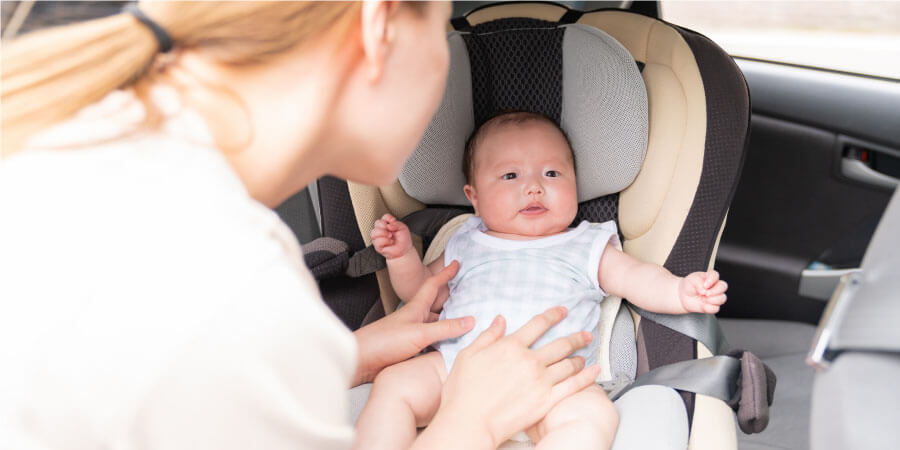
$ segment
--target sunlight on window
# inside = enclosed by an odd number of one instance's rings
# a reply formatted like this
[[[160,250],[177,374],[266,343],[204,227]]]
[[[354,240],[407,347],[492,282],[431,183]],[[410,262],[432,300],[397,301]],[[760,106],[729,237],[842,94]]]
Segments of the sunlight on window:
[[[794,1],[670,1],[662,0],[661,11],[664,20],[692,29],[707,36],[733,55],[891,78],[900,79],[900,2],[874,1],[832,1],[816,2]]]

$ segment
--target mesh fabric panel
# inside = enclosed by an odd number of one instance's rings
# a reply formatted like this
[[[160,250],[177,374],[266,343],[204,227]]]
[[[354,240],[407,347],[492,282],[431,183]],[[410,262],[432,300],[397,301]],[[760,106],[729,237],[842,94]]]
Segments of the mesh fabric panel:
[[[749,134],[749,94],[746,83],[740,70],[732,59],[706,37],[687,29],[678,29],[682,36],[691,48],[697,60],[705,89],[707,116],[707,129],[701,178],[685,223],[665,264],[672,273],[683,276],[694,271],[706,270],[715,242],[736,188],[743,163],[746,145]]]
[[[562,54],[561,49],[564,32],[562,28],[539,28],[495,31],[484,34],[463,34],[468,49],[472,68],[472,86],[475,123],[476,128],[499,112],[511,110],[523,110],[544,114],[559,124],[561,108],[562,84]]]

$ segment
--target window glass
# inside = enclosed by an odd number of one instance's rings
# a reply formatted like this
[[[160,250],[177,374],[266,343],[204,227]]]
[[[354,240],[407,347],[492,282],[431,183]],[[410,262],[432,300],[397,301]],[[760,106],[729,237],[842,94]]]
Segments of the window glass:
[[[662,0],[661,11],[664,20],[700,32],[714,41],[733,56],[761,59],[877,76],[900,79],[900,2],[875,1],[670,1]]]

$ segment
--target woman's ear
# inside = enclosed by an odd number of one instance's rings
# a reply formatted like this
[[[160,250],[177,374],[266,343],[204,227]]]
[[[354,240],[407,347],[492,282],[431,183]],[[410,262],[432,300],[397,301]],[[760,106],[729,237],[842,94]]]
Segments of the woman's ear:
[[[387,54],[392,42],[393,30],[390,21],[395,3],[381,0],[365,0],[362,5],[361,16],[362,43],[367,69],[367,77],[370,82],[377,81],[382,75]]]
[[[478,214],[477,198],[477,194],[476,190],[473,185],[466,184],[464,187],[464,193],[472,205],[475,210],[476,214]]]

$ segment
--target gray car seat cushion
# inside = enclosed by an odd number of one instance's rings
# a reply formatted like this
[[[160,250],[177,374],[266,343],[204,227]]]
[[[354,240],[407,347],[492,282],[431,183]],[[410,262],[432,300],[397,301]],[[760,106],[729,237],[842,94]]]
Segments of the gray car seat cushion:
[[[682,450],[688,447],[688,422],[684,404],[680,396],[671,388],[660,386],[642,386],[629,391],[614,403],[619,415],[619,425],[613,445],[611,450],[655,449],[659,450],[678,449]]]
[[[643,386],[630,391],[614,403],[620,417],[613,450],[666,449],[686,449],[688,441],[688,422],[684,406],[680,396],[671,388],[659,386]],[[350,406],[350,422],[355,423],[359,416],[371,391],[372,384],[365,384],[349,390]],[[522,448],[524,443],[510,443]]]
[[[563,41],[563,73],[561,127],[567,131],[570,142],[576,153],[579,200],[583,201],[621,191],[631,184],[641,167],[645,156],[648,134],[647,93],[639,71],[630,53],[612,37],[593,27],[578,24],[564,26],[566,32]]]
[[[618,192],[630,185],[640,169],[646,150],[648,135],[647,93],[639,70],[632,56],[612,37],[589,26],[575,24],[562,27],[562,104],[560,114],[560,126],[566,131],[576,156],[579,202]],[[399,177],[400,183],[408,195],[426,204],[469,205],[463,193],[462,155],[466,141],[477,126],[473,104],[472,69],[465,36],[483,47],[490,45],[514,45],[518,38],[511,34],[508,39],[495,39],[501,34],[539,32],[548,30],[499,30],[479,41],[479,35],[451,31],[448,40],[451,56],[449,77],[442,103],[415,152],[410,157]],[[507,81],[496,81],[498,90]],[[497,49],[496,54],[508,54]]]
[[[828,369],[816,375],[813,390],[812,416],[810,433],[812,448],[819,450],[846,449],[882,449],[897,448],[900,443],[900,428],[898,424],[897,401],[900,397],[900,386],[896,382],[900,377],[900,357],[894,353],[844,353],[836,359]]]
[[[416,150],[409,158],[398,179],[408,195],[427,204],[469,205],[462,188],[465,183],[462,166],[462,153],[467,139],[474,129],[471,69],[467,49],[460,33],[452,31],[448,38],[450,54],[450,64],[446,87],[441,105],[434,116]]]

